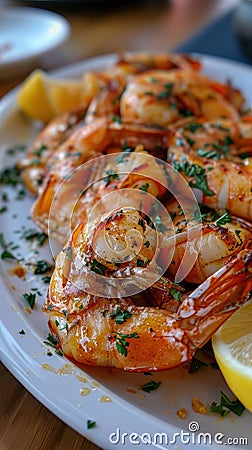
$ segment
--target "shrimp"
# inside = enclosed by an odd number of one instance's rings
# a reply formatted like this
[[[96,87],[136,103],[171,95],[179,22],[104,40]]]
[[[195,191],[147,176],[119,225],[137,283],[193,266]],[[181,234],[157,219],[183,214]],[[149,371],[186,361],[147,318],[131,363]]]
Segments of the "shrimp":
[[[37,194],[47,172],[47,163],[50,157],[57,149],[76,129],[81,123],[85,114],[85,109],[79,108],[78,110],[63,114],[54,118],[44,127],[30,147],[29,147],[24,159],[19,162],[18,166],[21,171],[22,178],[26,186],[33,194]]]
[[[201,208],[201,217],[194,217],[193,213],[190,226],[195,219],[195,225],[194,232],[189,237],[188,230],[188,220],[189,214],[182,210],[181,206],[174,200],[165,205],[173,219],[176,244],[172,249],[173,253],[170,265],[167,270],[168,276],[176,276],[179,268],[182,279],[187,282],[199,284],[204,281],[222,267],[230,257],[242,249],[247,247],[248,243],[252,240],[252,223],[237,220],[235,217],[231,217],[227,211],[217,212],[215,210],[204,207]],[[161,261],[166,259],[169,252],[169,247],[170,235],[164,234],[162,244],[162,249],[160,253],[159,260]],[[193,253],[198,255],[192,266],[190,263],[190,258]],[[184,260],[185,251],[189,247],[190,251]],[[199,225],[197,219],[203,220]]]
[[[114,75],[134,75],[145,72],[149,70],[163,70],[167,71],[175,69],[189,69],[197,71],[201,70],[201,65],[200,61],[195,58],[193,58],[189,55],[183,55],[164,53],[156,53],[134,52],[129,53],[124,53],[120,54],[115,62],[109,66],[108,71]]]
[[[161,154],[165,160],[167,149],[167,130],[128,123],[116,123],[104,118],[100,118],[80,128],[63,143],[53,155],[48,164],[50,169],[41,191],[32,208],[32,218],[44,232],[48,233],[48,221],[50,213],[50,229],[57,229],[57,238],[64,244],[68,236],[66,228],[71,217],[73,221],[73,228],[79,221],[84,222],[88,212],[94,204],[95,198],[98,199],[111,189],[110,181],[118,181],[117,188],[128,187],[137,180],[129,181],[129,176],[124,174],[124,184],[117,172],[133,173],[138,166],[143,166],[142,173],[142,178],[147,176],[147,171],[149,166],[149,179],[155,175],[155,166],[165,183],[165,177],[162,173],[161,167],[154,163],[154,158],[152,158],[154,168],[150,169],[150,161],[144,160],[144,155],[141,159],[130,155],[135,147],[146,149],[153,154]],[[117,153],[122,152],[120,159],[116,154],[114,164],[110,167],[104,166],[104,159],[95,159],[95,163],[91,162],[94,158],[106,153]],[[99,192],[95,184],[85,195],[86,187],[100,178],[105,179]],[[73,216],[73,207],[80,196],[79,205]],[[51,207],[56,191],[57,197],[52,210]],[[80,170],[73,170],[79,168]]]
[[[137,53],[119,55],[115,63],[109,66],[106,73],[107,77],[107,81],[97,94],[93,98],[88,108],[85,120],[86,124],[96,118],[104,115],[110,117],[116,116],[120,117],[120,102],[121,96],[128,82],[137,74],[150,70],[158,70],[156,69],[167,71],[178,69],[189,69],[197,71],[201,68],[200,62],[187,56],[171,55],[164,53],[157,54]]]
[[[180,119],[183,116],[189,116],[204,117],[207,119],[212,119],[224,116],[237,121],[244,101],[242,94],[238,90],[234,90],[237,95],[230,97],[230,88],[207,78],[191,70],[172,70],[167,72],[155,70],[156,71],[149,71],[134,77],[127,85],[125,90],[121,97],[120,110],[122,118],[126,118],[132,120],[137,120],[143,123],[150,123],[165,126]]]
[[[125,275],[125,262],[119,270],[121,278],[114,268],[108,269],[112,261],[106,261],[108,254],[103,255],[103,264],[92,257],[102,243],[94,235],[90,244],[90,234],[94,230],[89,228],[79,226],[74,232],[69,242],[58,256],[55,269],[44,310],[49,313],[49,328],[61,347],[64,354],[78,363],[119,368],[128,371],[140,372],[169,369],[183,365],[190,360],[198,348],[202,347],[233,312],[245,302],[252,287],[252,251],[245,249],[241,251],[219,270],[191,293],[185,296],[176,313],[171,313],[163,309],[146,306],[135,305],[131,297],[117,298],[101,295],[98,287],[100,280],[93,284],[93,280],[88,277],[83,284],[83,275],[88,267],[100,277],[104,279],[108,275],[108,285],[113,287],[116,280],[122,283]],[[152,246],[146,248],[142,246],[139,253],[143,257],[153,252]],[[144,269],[141,265],[136,268],[138,272],[137,280],[144,277]],[[131,268],[136,255],[127,260]],[[75,274],[76,278],[70,275]]]
[[[251,136],[242,136],[240,129],[245,133],[242,123],[238,123],[238,130],[235,135],[230,126],[226,127],[222,127],[221,123],[209,124],[205,124],[202,128],[202,124],[196,122],[173,131],[173,137],[170,138],[170,142],[168,154],[168,160],[175,169],[182,174],[189,183],[192,188],[196,189],[198,199],[200,203],[208,206],[214,209],[221,210],[227,209],[229,213],[247,220],[251,221],[252,217],[252,196],[251,192],[252,180],[252,159],[249,155],[251,151],[252,145]],[[213,129],[217,129],[219,125],[222,129],[218,132],[211,135],[205,132],[208,126]],[[199,140],[199,134],[195,133],[194,139],[189,132],[190,127],[195,130],[195,128],[201,129]],[[177,183],[174,178],[173,183]]]

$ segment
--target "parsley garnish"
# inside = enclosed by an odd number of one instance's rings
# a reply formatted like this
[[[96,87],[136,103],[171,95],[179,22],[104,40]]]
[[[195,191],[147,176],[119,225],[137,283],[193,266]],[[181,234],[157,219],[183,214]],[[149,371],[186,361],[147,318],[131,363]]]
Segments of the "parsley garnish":
[[[155,225],[158,232],[164,233],[164,232],[166,229],[165,225],[163,224],[160,216],[158,215],[157,215],[154,220]]]
[[[130,147],[126,144],[125,143],[122,147],[122,153],[115,159],[115,163],[119,164],[119,163],[123,162],[124,158],[129,155],[129,153],[133,152],[134,150],[135,149]]]
[[[17,144],[12,147],[8,148],[6,151],[7,154],[12,156],[16,154],[18,152],[24,152],[26,150],[26,146],[22,144]]]
[[[66,257],[71,261],[73,260],[72,250],[71,246],[69,246],[65,248],[64,247],[63,252],[66,253]]]
[[[172,287],[169,290],[169,292],[176,301],[179,301],[180,299],[182,294],[181,293],[181,292]]]
[[[46,239],[47,239],[47,235],[45,233],[37,231],[36,229],[29,229],[24,232],[22,237],[26,240],[34,240],[36,239],[39,246],[42,246]]]
[[[112,121],[117,123],[121,125],[122,124],[122,120],[121,117],[120,117],[116,115],[112,115],[111,119]]]
[[[148,258],[144,261],[141,259],[137,259],[136,264],[137,262],[137,267],[144,267],[147,263],[148,265],[149,260]]]
[[[150,381],[145,384],[141,386],[141,389],[146,392],[149,393],[152,391],[156,390],[161,384],[161,382],[157,382],[153,380]]]
[[[96,422],[92,420],[87,420],[87,429],[90,429],[95,427],[96,426]]]
[[[21,174],[21,170],[16,166],[18,165],[16,165],[7,168],[0,172],[0,184],[2,184],[16,186],[21,183],[22,183]]]
[[[1,259],[3,260],[8,259],[17,260],[15,261],[19,260],[8,250],[8,246],[12,244],[7,244],[5,241],[3,233],[1,231],[0,236],[0,244],[3,249],[3,252],[1,254]]]
[[[46,150],[47,150],[47,147],[43,142],[40,146],[40,147],[34,149],[33,154],[39,157],[41,157],[42,153]]]
[[[91,271],[92,271],[98,274],[103,275],[105,274],[106,268],[106,267],[94,258],[91,262],[91,266],[90,267]]]
[[[165,90],[158,93],[156,97],[157,97],[158,100],[161,100],[165,98],[170,98],[172,94],[172,90],[174,85],[173,83],[166,83],[164,86]]]
[[[144,185],[140,186],[140,188],[139,189],[144,192],[147,192],[149,185],[149,183],[145,183]]]
[[[190,122],[192,123],[188,123],[186,126],[186,127],[191,133],[195,133],[196,130],[204,128],[203,127],[203,125],[199,123],[195,122],[196,123]]]
[[[216,159],[216,160],[220,159],[220,153],[216,150],[211,150],[200,148],[198,149],[197,150],[197,154],[202,157],[204,157],[210,159]]]
[[[130,334],[117,333],[116,331],[115,335],[116,341],[116,347],[119,353],[123,355],[123,356],[127,356],[128,353],[127,348],[129,346],[129,342],[126,341],[126,339],[135,338],[139,338],[138,334],[135,332],[134,332]]]
[[[107,175],[108,176],[104,177],[104,182],[106,183],[105,186],[108,186],[111,182],[112,180],[119,179],[119,177],[117,173],[116,173],[112,170],[108,170],[105,172]]]
[[[226,211],[223,215],[218,218],[215,222],[216,225],[221,226],[226,225],[224,224],[229,223],[231,222],[231,218],[228,211]]]
[[[231,412],[240,417],[245,408],[242,404],[238,399],[231,401],[221,390],[221,400],[219,406],[216,402],[212,402],[211,406],[210,407],[210,412],[217,413],[224,417],[231,411]]]
[[[239,240],[238,245],[241,245],[242,244],[242,240],[240,236],[241,232],[241,230],[239,230],[235,229],[235,233],[238,239]]]
[[[47,276],[46,276],[42,277],[42,279],[43,283],[47,284],[51,283],[50,282],[51,277]]]
[[[59,348],[58,347],[59,344],[58,343],[54,338],[52,334],[50,332],[47,337],[47,340],[45,341],[43,341],[43,343],[54,348],[55,349],[55,353],[59,355],[59,356],[63,356],[63,354]]]
[[[132,315],[128,310],[122,311],[120,307],[117,307],[115,312],[110,314],[110,318],[114,319],[115,317],[115,322],[116,324],[120,324],[124,323],[127,319],[131,318]]]
[[[209,189],[207,185],[207,183],[206,172],[204,168],[197,164],[191,164],[186,160],[184,159],[180,161],[174,161],[172,162],[172,166],[179,172],[183,172],[189,177],[194,177],[195,182],[191,181],[189,182],[189,186],[192,187],[196,188],[200,190],[207,196],[213,196],[214,192]]]
[[[38,262],[34,264],[34,274],[43,274],[52,269],[53,265],[44,260],[39,260]]]
[[[34,308],[36,297],[36,293],[25,293],[24,292],[23,297],[29,304],[32,310]]]

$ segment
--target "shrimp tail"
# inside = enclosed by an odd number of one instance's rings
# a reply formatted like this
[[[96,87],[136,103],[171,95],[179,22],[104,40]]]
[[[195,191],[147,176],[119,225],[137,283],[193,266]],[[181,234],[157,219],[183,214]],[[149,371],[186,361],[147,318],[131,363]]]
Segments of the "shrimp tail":
[[[252,286],[252,250],[244,249],[235,256],[224,266],[193,291],[182,303],[178,310],[178,316],[185,320],[185,326],[194,322],[194,326],[188,331],[188,336],[191,341],[191,349],[201,348],[225,321],[248,299]]]

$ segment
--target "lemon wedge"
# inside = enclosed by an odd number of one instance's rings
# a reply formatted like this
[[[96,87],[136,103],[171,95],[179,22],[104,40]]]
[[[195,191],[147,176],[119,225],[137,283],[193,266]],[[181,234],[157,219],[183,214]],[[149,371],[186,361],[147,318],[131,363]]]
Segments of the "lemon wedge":
[[[236,396],[247,409],[252,413],[252,302],[250,301],[231,316],[217,332],[212,339],[213,348],[216,359],[222,373],[226,381],[230,388]]]
[[[52,77],[42,70],[38,69],[32,72],[26,79],[21,86],[17,96],[17,103],[19,108],[29,117],[34,120],[39,120],[44,122],[48,121],[57,115],[72,110],[81,106],[87,106],[91,99],[90,94],[84,81],[84,79],[76,81],[75,80],[59,79]]]

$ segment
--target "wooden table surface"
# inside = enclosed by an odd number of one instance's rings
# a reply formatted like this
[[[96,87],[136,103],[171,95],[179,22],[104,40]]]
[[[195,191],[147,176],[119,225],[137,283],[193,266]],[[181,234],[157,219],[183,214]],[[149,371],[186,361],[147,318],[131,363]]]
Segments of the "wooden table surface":
[[[172,50],[193,35],[196,31],[234,6],[238,0],[179,0],[163,1],[157,0],[139,1],[135,0],[120,6],[113,6],[106,10],[93,7],[54,9],[68,19],[71,25],[71,35],[67,42],[57,50],[42,58],[39,62],[39,67],[45,70],[49,70],[96,55],[128,50]],[[42,449],[47,450],[98,449],[98,447],[88,441],[62,422],[41,404],[8,372],[0,362],[0,450],[35,450]],[[31,69],[12,78],[0,82],[0,97],[22,81]],[[2,7],[9,6],[19,6],[23,3],[0,0],[0,15]]]

